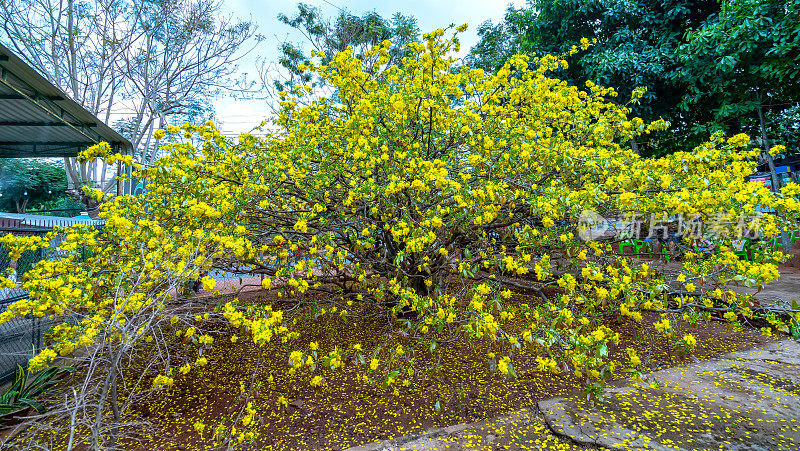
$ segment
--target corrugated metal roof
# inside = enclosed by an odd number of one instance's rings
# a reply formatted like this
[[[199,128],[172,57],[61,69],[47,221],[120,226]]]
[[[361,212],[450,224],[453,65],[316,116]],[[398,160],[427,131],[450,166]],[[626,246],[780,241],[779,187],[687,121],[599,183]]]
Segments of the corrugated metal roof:
[[[104,140],[125,154],[131,149],[131,143],[94,116],[15,55],[6,47],[0,44],[0,158],[75,156],[79,152]]]

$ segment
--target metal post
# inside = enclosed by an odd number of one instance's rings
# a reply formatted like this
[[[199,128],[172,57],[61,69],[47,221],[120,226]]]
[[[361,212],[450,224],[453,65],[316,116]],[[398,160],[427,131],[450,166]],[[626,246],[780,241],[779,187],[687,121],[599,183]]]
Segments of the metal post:
[[[35,353],[38,352],[41,348],[41,319],[40,317],[36,317],[35,321],[36,325],[35,330]]]

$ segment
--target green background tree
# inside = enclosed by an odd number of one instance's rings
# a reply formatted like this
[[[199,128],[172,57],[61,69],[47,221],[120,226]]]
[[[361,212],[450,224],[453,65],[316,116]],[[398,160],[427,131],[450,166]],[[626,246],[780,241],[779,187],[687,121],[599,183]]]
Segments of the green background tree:
[[[713,1],[663,0],[659,1],[533,0],[524,8],[509,8],[503,21],[499,24],[485,23],[478,29],[482,40],[471,50],[468,60],[469,65],[495,71],[511,55],[518,52],[566,54],[582,38],[597,39],[595,46],[570,59],[570,67],[558,75],[579,88],[588,80],[617,89],[623,99],[636,87],[646,87],[648,91],[632,111],[647,121],[663,117],[673,125],[667,133],[655,134],[639,146],[643,155],[664,154],[695,146],[713,132],[721,130],[732,135],[744,131],[768,143],[770,134],[783,139],[793,137],[798,126],[790,117],[800,98],[798,87],[800,60],[800,3],[773,0]]]
[[[30,159],[0,159],[0,210],[8,212],[24,213],[28,210],[61,209],[74,211],[58,212],[53,212],[57,215],[74,216],[80,211],[82,205],[75,202],[66,194],[67,180],[63,167],[59,164],[51,161]]]
[[[389,65],[397,63],[405,56],[409,55],[408,43],[419,41],[419,31],[416,18],[396,12],[391,18],[385,18],[374,11],[368,11],[359,16],[343,9],[335,18],[326,18],[319,8],[303,3],[298,3],[296,12],[292,16],[282,13],[278,15],[278,20],[299,32],[304,39],[299,42],[284,41],[280,44],[277,65],[261,64],[260,71],[264,87],[275,94],[291,90],[297,84],[308,84],[315,86],[319,83],[306,68],[310,62],[309,51],[322,52],[326,56],[320,61],[326,65],[336,54],[352,46],[355,57],[360,57],[374,46],[386,40],[391,40]]]
[[[683,111],[706,109],[711,113],[706,119],[695,124],[697,131],[723,130],[731,133],[744,132],[759,137],[763,148],[771,147],[771,135],[780,133],[777,127],[768,127],[764,114],[780,118],[785,111],[797,106],[800,96],[800,1],[749,0],[723,1],[720,13],[703,27],[687,33],[685,42],[677,50],[680,67],[672,76],[687,87],[680,106]]]

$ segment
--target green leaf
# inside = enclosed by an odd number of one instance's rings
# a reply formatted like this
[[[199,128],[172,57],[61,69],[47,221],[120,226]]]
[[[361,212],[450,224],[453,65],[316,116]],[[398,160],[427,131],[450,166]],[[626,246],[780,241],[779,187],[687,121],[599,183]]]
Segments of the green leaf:
[[[0,405],[0,418],[4,418],[10,416],[23,410],[28,407],[24,405],[19,403],[10,404],[2,403]]]
[[[10,390],[1,396],[0,397],[0,403],[11,403],[15,402],[18,397],[19,393],[19,391],[15,390]]]
[[[20,399],[20,403],[33,408],[40,414],[44,412],[45,410],[44,406],[40,403],[32,399],[22,398],[24,399]]]
[[[514,364],[509,363],[508,365],[509,373],[512,377],[517,378],[518,376],[513,365]]]

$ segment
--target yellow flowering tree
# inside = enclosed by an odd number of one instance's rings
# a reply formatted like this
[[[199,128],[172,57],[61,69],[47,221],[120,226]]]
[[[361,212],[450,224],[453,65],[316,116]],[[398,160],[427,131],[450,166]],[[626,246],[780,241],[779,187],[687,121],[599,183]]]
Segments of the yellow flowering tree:
[[[417,355],[447,351],[447,343],[463,337],[492,343],[491,369],[514,377],[514,349],[529,345],[541,351],[534,367],[551,372],[570,371],[596,394],[612,373],[607,350],[620,336],[601,322],[604,315],[620,315],[642,323],[645,313],[656,315],[655,329],[689,352],[697,342],[678,325],[722,314],[732,325],[760,314],[753,301],[730,290],[732,284],[761,286],[777,278],[780,254],[761,247],[751,261],[743,260],[730,248],[741,215],[756,216],[759,206],[775,210],[752,226],[767,238],[798,217],[800,187],[792,183],[776,194],[745,178],[755,170],[758,149],[749,149],[747,136],[714,136],[699,148],[657,159],[643,159],[623,145],[635,137],[668,126],[632,118],[613,90],[590,83],[580,90],[548,75],[568,62],[556,56],[513,56],[496,75],[455,65],[449,54],[458,44],[440,29],[409,45],[410,53],[399,64],[387,66],[389,42],[383,42],[359,60],[348,50],[309,67],[337,93],[331,98],[316,97],[312,88],[300,86],[282,99],[280,116],[266,129],[266,136],[243,135],[233,144],[210,123],[167,128],[177,142],[164,147],[167,155],[148,168],[136,167],[135,176],[151,180],[146,195],[106,199],[101,216],[107,220],[103,229],[70,228],[58,246],[64,258],[40,262],[23,283],[31,298],[12,305],[0,321],[28,314],[78,317],[55,328],[53,345],[31,360],[33,366],[46,366],[57,354],[68,355],[80,347],[113,348],[110,364],[124,371],[123,358],[144,349],[159,356],[153,387],[168,387],[179,374],[208,364],[201,351],[213,341],[202,326],[222,318],[244,338],[286,351],[289,372],[307,372],[309,384],[324,390],[321,368],[337,369],[352,361],[363,368],[362,380],[396,391],[400,375],[425,374]],[[634,213],[647,217],[679,214],[706,219],[718,217],[719,246],[710,257],[687,252],[678,273],[667,274],[652,263],[634,260],[606,242],[579,240],[578,218],[588,210],[607,218]],[[264,276],[262,288],[276,290],[282,307],[231,301],[216,308],[172,304],[173,292],[212,269]],[[345,318],[383,316],[391,326],[380,345],[326,350],[291,329],[295,319],[308,314]],[[797,330],[798,310],[765,316],[778,330]],[[195,348],[197,355],[170,358],[176,339]],[[101,146],[87,150],[85,158],[123,159]],[[17,250],[51,245],[51,241],[16,243],[6,236],[2,241]],[[527,303],[514,301],[513,291],[523,289],[537,294]],[[98,426],[106,414],[104,399],[93,419]],[[255,414],[249,405],[240,417],[252,422]],[[627,349],[632,365],[642,365],[634,350]],[[213,280],[205,276],[204,287],[214,289]],[[644,93],[637,89],[631,103]]]

